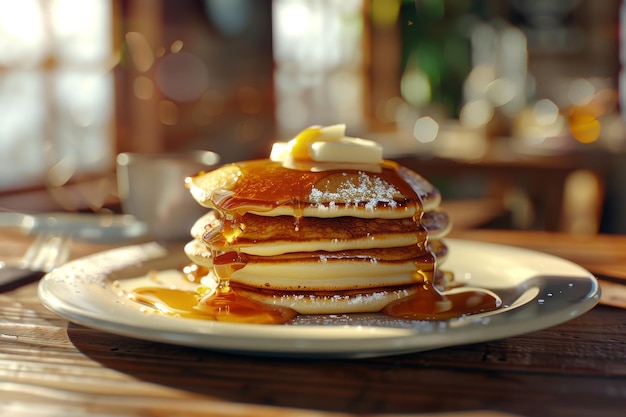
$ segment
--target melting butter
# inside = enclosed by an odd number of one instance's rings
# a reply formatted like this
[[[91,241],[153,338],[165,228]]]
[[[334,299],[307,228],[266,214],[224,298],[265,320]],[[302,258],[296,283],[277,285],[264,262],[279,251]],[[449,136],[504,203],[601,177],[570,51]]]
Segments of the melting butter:
[[[312,126],[302,131],[293,139],[288,142],[278,142],[273,145],[270,157],[271,161],[282,162],[285,167],[290,168],[297,167],[299,163],[313,163],[312,166],[328,163],[341,166],[341,164],[359,164],[365,166],[376,166],[383,161],[383,150],[381,145],[373,141],[364,139],[345,136],[345,124],[324,127]]]

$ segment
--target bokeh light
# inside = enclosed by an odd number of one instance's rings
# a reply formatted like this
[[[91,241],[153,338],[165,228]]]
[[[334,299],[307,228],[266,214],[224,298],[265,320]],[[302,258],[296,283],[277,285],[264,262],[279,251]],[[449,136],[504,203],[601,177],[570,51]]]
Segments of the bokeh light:
[[[596,141],[599,137],[602,129],[600,121],[595,116],[592,112],[590,112],[583,108],[574,108],[570,114],[569,120],[570,126],[570,131],[572,135],[578,142],[585,143],[591,143]]]
[[[199,57],[191,53],[182,51],[177,53],[167,55],[160,59],[156,65],[155,72],[155,80],[160,91],[168,98],[175,101],[184,102],[190,102],[199,99],[209,87],[209,75],[208,68]]]
[[[155,57],[148,41],[143,34],[136,32],[128,32],[125,37],[131,59],[138,72],[146,72],[151,68],[155,61]]]
[[[439,125],[433,118],[429,117],[420,117],[416,122],[414,126],[413,133],[414,137],[421,143],[429,143],[434,141],[437,137],[439,130]]]
[[[417,108],[423,107],[430,102],[432,93],[430,81],[428,75],[421,69],[417,67],[410,67],[403,73],[401,80],[401,92],[402,96],[408,103]]]
[[[139,76],[134,79],[133,85],[133,92],[136,97],[142,100],[149,100],[153,98],[154,94],[154,85],[153,81],[149,77],[143,76]]]
[[[592,83],[588,79],[580,78],[573,81],[567,91],[567,95],[569,100],[571,104],[579,106],[588,104],[592,99],[595,93],[595,89]]]
[[[462,125],[468,128],[477,128],[486,126],[492,118],[494,114],[494,110],[493,106],[489,101],[482,99],[474,100],[467,103],[462,107],[459,117],[459,119]]]
[[[537,102],[533,108],[533,115],[534,119],[538,125],[543,126],[548,126],[552,125],[557,122],[557,120],[559,117],[559,108],[555,103],[548,99],[542,99]]]

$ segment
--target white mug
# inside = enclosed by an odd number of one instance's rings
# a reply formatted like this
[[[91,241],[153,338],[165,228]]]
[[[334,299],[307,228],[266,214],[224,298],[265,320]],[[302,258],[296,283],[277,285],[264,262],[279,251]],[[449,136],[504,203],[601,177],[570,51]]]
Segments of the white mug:
[[[191,228],[197,219],[209,210],[199,205],[192,197],[184,182],[185,178],[211,168],[219,162],[219,155],[210,151],[195,150],[178,153],[161,153],[157,154],[123,153],[117,154],[117,173],[118,191],[122,209],[124,213],[133,215],[138,220],[145,223],[152,238],[159,240],[181,240],[189,237]]]

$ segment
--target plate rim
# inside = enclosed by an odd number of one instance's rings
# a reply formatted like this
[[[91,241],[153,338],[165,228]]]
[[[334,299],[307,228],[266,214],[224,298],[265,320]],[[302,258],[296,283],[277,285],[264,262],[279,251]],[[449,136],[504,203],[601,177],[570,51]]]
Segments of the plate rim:
[[[545,308],[545,314],[540,317],[536,314],[526,321],[519,313],[529,309],[524,305],[515,309],[515,315],[504,313],[484,317],[480,315],[427,324],[432,329],[426,334],[410,328],[341,325],[325,326],[290,326],[229,323],[151,315],[149,320],[143,320],[144,325],[125,322],[118,317],[114,320],[103,316],[101,311],[85,310],[59,293],[57,285],[66,285],[60,279],[74,268],[80,272],[82,267],[128,251],[149,252],[148,259],[141,259],[120,268],[136,267],[140,271],[150,259],[166,260],[181,255],[172,248],[166,248],[155,242],[151,242],[114,248],[76,259],[44,276],[38,285],[38,297],[45,307],[71,322],[101,331],[137,339],[246,354],[269,356],[342,357],[351,358],[384,356],[429,350],[445,347],[484,342],[516,336],[551,327],[579,316],[588,311],[598,303],[600,296],[600,288],[594,275],[574,262],[535,250],[500,244],[451,238],[446,238],[446,244],[452,249],[446,264],[459,258],[458,250],[494,251],[500,254],[516,254],[560,266],[570,272],[565,277],[572,280],[579,280],[589,285],[589,291],[584,297],[574,300],[569,308],[552,310]],[[103,275],[102,280],[80,284],[79,289],[84,290],[90,285],[100,285],[100,290],[111,291],[110,272]],[[182,330],[175,325],[182,320],[192,320],[199,324],[195,332]],[[516,326],[509,325],[503,318],[512,317]]]

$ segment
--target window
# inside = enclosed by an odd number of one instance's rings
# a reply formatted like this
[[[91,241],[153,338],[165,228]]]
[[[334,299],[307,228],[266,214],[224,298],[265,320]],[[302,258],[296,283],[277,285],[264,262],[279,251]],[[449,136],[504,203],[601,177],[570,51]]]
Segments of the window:
[[[0,0],[0,191],[45,185],[60,186],[79,175],[97,173],[111,168],[114,160],[113,132],[114,104],[114,79],[110,70],[113,65],[112,14],[111,2],[107,0]]]

